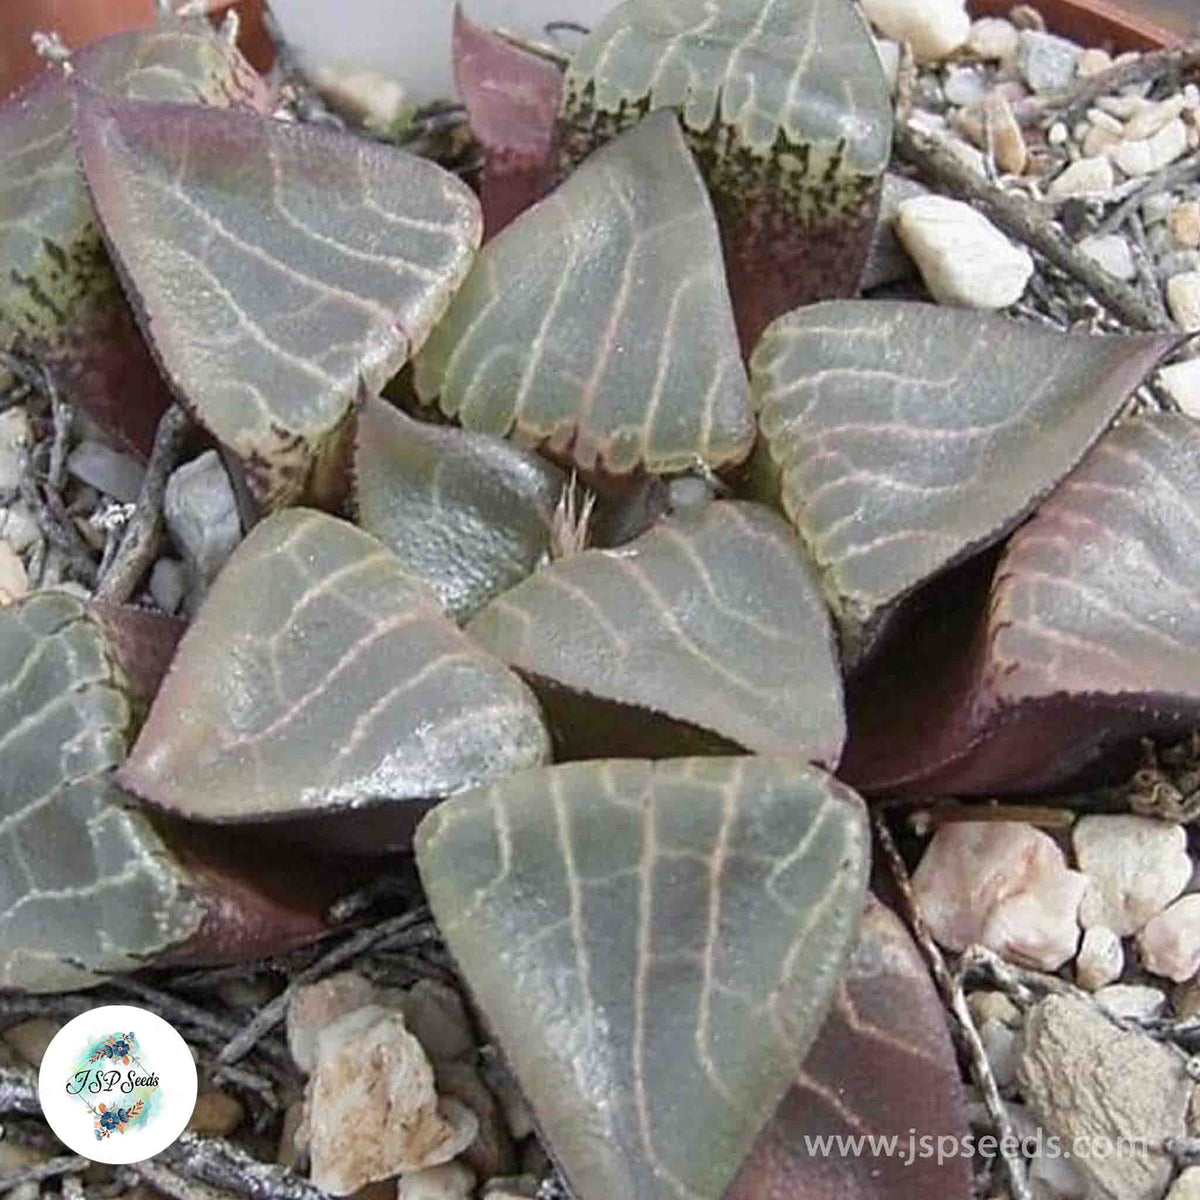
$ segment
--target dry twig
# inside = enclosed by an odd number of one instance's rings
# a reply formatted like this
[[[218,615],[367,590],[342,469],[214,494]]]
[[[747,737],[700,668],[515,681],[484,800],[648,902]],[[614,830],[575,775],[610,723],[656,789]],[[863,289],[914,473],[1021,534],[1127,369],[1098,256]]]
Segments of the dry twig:
[[[106,575],[100,581],[95,593],[97,599],[119,604],[127,602],[158,554],[164,534],[163,502],[167,481],[178,462],[191,424],[186,412],[174,403],[160,419],[146,472],[133,515],[127,525],[119,548]]]
[[[1081,254],[1037,204],[1016,193],[991,185],[984,177],[966,165],[941,141],[907,125],[896,128],[894,142],[896,155],[940,190],[969,202],[1004,231],[1030,247],[1086,287],[1093,297],[1128,326],[1138,330],[1179,332],[1178,327],[1150,310],[1140,293],[1103,270],[1096,262]]]

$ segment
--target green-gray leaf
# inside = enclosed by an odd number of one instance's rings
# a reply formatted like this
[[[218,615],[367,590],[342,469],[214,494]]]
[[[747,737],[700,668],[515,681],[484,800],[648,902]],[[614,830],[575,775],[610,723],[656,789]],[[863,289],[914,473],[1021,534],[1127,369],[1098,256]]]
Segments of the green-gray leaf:
[[[242,457],[259,501],[267,508],[294,501],[302,494],[314,463],[341,428],[354,401],[381,388],[423,342],[466,273],[482,232],[478,203],[465,185],[433,163],[395,149],[316,126],[303,126],[192,106],[122,103],[89,96],[80,102],[77,122],[82,163],[105,234],[148,339],[173,387],[207,428]]]
[[[390,547],[408,570],[430,583],[448,615],[463,621],[492,598],[525,578],[549,553],[553,513],[565,483],[563,473],[540,457],[489,435],[416,422],[382,399],[370,399],[356,415],[353,506],[356,523]]]
[[[123,759],[134,720],[126,682],[101,629],[76,597],[44,590],[0,612],[0,862],[0,988],[51,991],[95,984],[103,974],[134,969],[145,959],[193,933],[203,917],[182,871],[146,819],[127,805],[111,782],[112,769]]]
[[[1103,337],[1062,333],[995,315],[907,302],[831,301],[792,312],[769,327],[750,360],[754,398],[771,455],[782,471],[782,503],[815,555],[841,630],[845,661],[851,666],[866,653],[899,602],[929,578],[1008,533],[1080,460],[1153,365],[1177,340],[1169,336]]]
[[[889,91],[869,29],[856,3],[844,0],[626,0],[597,24],[572,60],[565,76],[559,141],[565,166],[573,163],[649,110],[666,107],[677,110],[710,190],[726,248],[730,284],[744,350],[749,353],[767,322],[784,311],[819,298],[854,294],[869,246],[881,176],[890,155],[892,109]]]
[[[864,807],[855,795],[819,770],[791,761],[748,757],[571,764],[522,774],[445,802],[427,815],[417,834],[418,865],[434,914],[472,990],[512,1064],[556,1159],[576,1196],[666,1200],[717,1200],[781,1097],[818,1028],[853,939],[865,893],[868,839]]]
[[[744,458],[753,443],[754,429],[711,205],[672,113],[656,113],[595,155],[555,192],[516,220],[487,245],[447,314],[415,362],[417,393],[469,428],[512,437],[525,445],[538,444],[584,469],[626,474],[641,466],[654,473],[685,470],[699,460],[715,468]]]
[[[838,761],[845,732],[841,685],[832,628],[816,576],[795,534],[783,518],[760,505],[742,502],[715,502],[658,523],[635,541],[611,550],[589,550],[554,563],[488,604],[468,625],[469,634],[528,678],[542,696],[565,757],[618,755],[629,751],[604,739],[616,722],[556,719],[562,689],[653,712],[701,728],[755,752],[795,756],[832,765]],[[668,731],[660,734],[661,757],[675,753]]]
[[[192,819],[252,821],[340,813],[345,842],[353,840],[354,821],[345,810],[374,809],[363,816],[377,828],[392,827],[370,847],[381,852],[406,843],[420,805],[384,802],[425,801],[545,761],[549,742],[535,698],[517,677],[468,638],[442,613],[433,592],[374,538],[343,521],[314,511],[291,508],[260,523],[229,559],[184,638],[120,779],[134,793]]]

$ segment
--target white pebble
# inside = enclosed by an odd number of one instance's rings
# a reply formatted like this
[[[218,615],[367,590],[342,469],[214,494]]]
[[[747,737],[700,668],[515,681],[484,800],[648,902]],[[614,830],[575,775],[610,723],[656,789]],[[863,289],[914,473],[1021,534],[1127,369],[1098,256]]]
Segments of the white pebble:
[[[1066,143],[1069,137],[1069,132],[1064,122],[1058,121],[1051,126],[1047,133],[1047,141],[1052,146],[1060,146]]]
[[[916,58],[922,61],[935,61],[945,57],[964,44],[970,32],[971,23],[963,0],[864,0],[863,8],[867,17],[885,36],[900,41],[908,41]]]
[[[1068,869],[1058,844],[1044,832],[1021,822],[955,822],[941,827],[933,837],[912,877],[916,902],[936,941],[957,952],[978,941],[1010,960],[1045,970],[1055,970],[1076,953],[1079,931],[1075,912],[1088,881],[1079,873]]]
[[[1159,371],[1159,379],[1162,386],[1171,396],[1185,414],[1200,421],[1200,357],[1162,367]]]
[[[1102,925],[1097,925],[1085,930],[1075,964],[1076,980],[1080,987],[1093,991],[1113,983],[1119,979],[1124,967],[1124,953],[1120,937],[1112,929]]]
[[[1167,218],[1168,229],[1175,243],[1179,246],[1186,248],[1200,247],[1200,201],[1185,201],[1172,207]]]
[[[1189,271],[1174,275],[1167,281],[1166,292],[1168,307],[1173,318],[1187,332],[1194,332],[1200,329],[1200,271]]]
[[[1086,115],[1091,127],[1105,129],[1120,138],[1124,136],[1125,128],[1122,122],[1102,109],[1093,107],[1088,110]]]
[[[1015,246],[988,220],[965,203],[936,195],[928,195],[907,200],[900,206],[896,223],[897,235],[916,264],[929,291],[939,303],[985,309],[998,309],[1014,303],[1022,294],[1035,266],[1026,250]]]
[[[456,1160],[424,1171],[405,1174],[400,1180],[397,1193],[397,1200],[470,1200],[474,1193],[475,1175],[468,1167]]]
[[[1128,141],[1150,138],[1164,128],[1168,122],[1179,116],[1183,111],[1185,104],[1182,94],[1177,94],[1157,104],[1152,104],[1130,119],[1124,130],[1123,137]]]
[[[1089,236],[1078,243],[1077,249],[1108,273],[1119,279],[1127,281],[1132,280],[1136,277],[1136,266],[1134,262],[1131,248],[1125,238],[1118,234],[1103,236]]]
[[[1200,968],[1200,893],[1183,896],[1149,921],[1138,935],[1137,944],[1145,967],[1150,971],[1179,983],[1190,979]]]
[[[1084,929],[1105,924],[1120,936],[1133,934],[1181,893],[1191,877],[1192,865],[1186,849],[1186,835],[1182,827],[1139,815],[1085,815],[1072,829],[1072,842],[1079,869],[1087,876],[1088,885],[1078,912]]]
[[[1130,120],[1145,109],[1146,103],[1144,99],[1135,95],[1105,95],[1097,98],[1094,105],[1122,121]]]
[[[1166,221],[1177,203],[1169,193],[1158,193],[1145,199],[1141,205],[1141,213],[1143,221],[1147,227]]]
[[[28,577],[21,559],[6,541],[0,539],[0,608],[10,605],[28,593],[29,587]]]
[[[1070,165],[1048,185],[1047,194],[1051,199],[1107,195],[1113,188],[1115,180],[1111,163],[1105,157],[1093,157],[1082,159]]]
[[[973,22],[966,43],[966,48],[981,58],[1003,62],[1011,60],[1015,57],[1019,43],[1019,32],[1011,22],[1003,18],[989,17],[982,17]]]
[[[1175,117],[1151,137],[1134,141],[1124,141],[1116,143],[1109,149],[1109,154],[1115,164],[1129,176],[1135,177],[1153,173],[1172,163],[1188,150],[1188,131],[1182,120]]]
[[[1088,48],[1083,51],[1076,63],[1076,73],[1078,77],[1086,78],[1106,70],[1112,66],[1112,58],[1105,50],[1097,48]]]

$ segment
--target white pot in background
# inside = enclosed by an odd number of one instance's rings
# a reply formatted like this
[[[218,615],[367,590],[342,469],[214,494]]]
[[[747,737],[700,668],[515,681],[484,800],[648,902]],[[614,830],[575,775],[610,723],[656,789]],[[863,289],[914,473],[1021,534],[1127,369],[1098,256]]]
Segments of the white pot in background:
[[[365,70],[397,80],[404,86],[407,103],[416,105],[455,96],[450,47],[454,0],[269,0],[283,34],[307,67],[349,72]],[[548,21],[572,21],[590,27],[615,5],[615,0],[464,0],[464,14],[477,23],[499,27],[528,36],[539,36]]]

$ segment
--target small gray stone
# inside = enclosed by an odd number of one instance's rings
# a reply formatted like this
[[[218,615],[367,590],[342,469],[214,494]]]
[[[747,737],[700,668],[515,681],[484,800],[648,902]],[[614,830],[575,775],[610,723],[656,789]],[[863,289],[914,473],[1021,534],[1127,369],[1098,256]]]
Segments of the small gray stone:
[[[20,481],[22,452],[32,446],[32,434],[25,405],[17,405],[0,413],[0,496],[17,490]]]
[[[0,509],[0,536],[17,554],[22,554],[41,537],[40,530],[32,513],[23,501],[17,501],[4,509]]]
[[[1144,224],[1148,227],[1167,220],[1176,203],[1174,198],[1169,192],[1160,192],[1145,199],[1141,205],[1141,213]]]
[[[1021,32],[1017,53],[1017,67],[1021,76],[1033,91],[1039,93],[1060,90],[1068,86],[1074,79],[1081,48],[1070,41],[1044,32],[1026,30]]]
[[[1094,1000],[1117,1018],[1150,1018],[1160,1015],[1166,1005],[1166,997],[1160,989],[1139,985],[1113,984],[1097,990],[1094,994]]]
[[[474,1033],[464,1005],[457,991],[449,985],[435,979],[422,979],[404,992],[400,1001],[408,1029],[417,1039],[432,1062],[454,1059],[469,1053],[475,1046]]]
[[[217,452],[209,450],[178,468],[169,478],[164,499],[164,516],[172,539],[189,569],[194,590],[189,597],[189,608],[194,612],[208,587],[242,538],[241,524],[233,489]]]
[[[137,500],[145,473],[145,467],[131,456],[117,451],[99,441],[83,440],[68,456],[67,469],[74,477],[123,503],[132,503]]]
[[[998,1020],[987,1020],[979,1027],[978,1032],[992,1073],[999,1088],[1004,1089],[1014,1082],[1020,1054],[1020,1034]]]
[[[1118,234],[1102,236],[1090,236],[1079,242],[1077,248],[1109,274],[1119,279],[1127,281],[1134,279],[1137,273],[1131,249],[1126,239]]]
[[[948,73],[943,84],[943,93],[949,103],[959,106],[965,106],[981,102],[988,93],[990,84],[985,72],[975,67],[952,68]]]
[[[1161,1148],[1162,1138],[1183,1136],[1191,1086],[1182,1055],[1140,1032],[1120,1029],[1088,1003],[1069,996],[1050,995],[1027,1013],[1025,1043],[1018,1076],[1027,1104],[1048,1132],[1068,1147],[1077,1138],[1088,1138],[1088,1144],[1115,1147],[1120,1139],[1137,1139],[1145,1153],[1077,1156],[1071,1160],[1089,1180],[1094,1200],[1160,1200],[1172,1173],[1172,1160]]]
[[[928,194],[928,189],[918,182],[887,171],[883,179],[879,217],[876,223],[866,264],[860,285],[864,292],[884,284],[914,277],[916,273],[915,265],[900,243],[895,232],[894,223],[900,204],[914,197]]]
[[[186,567],[180,560],[169,557],[161,557],[155,563],[151,571],[148,584],[149,591],[155,602],[163,612],[173,615],[177,612],[186,594],[188,581]]]

